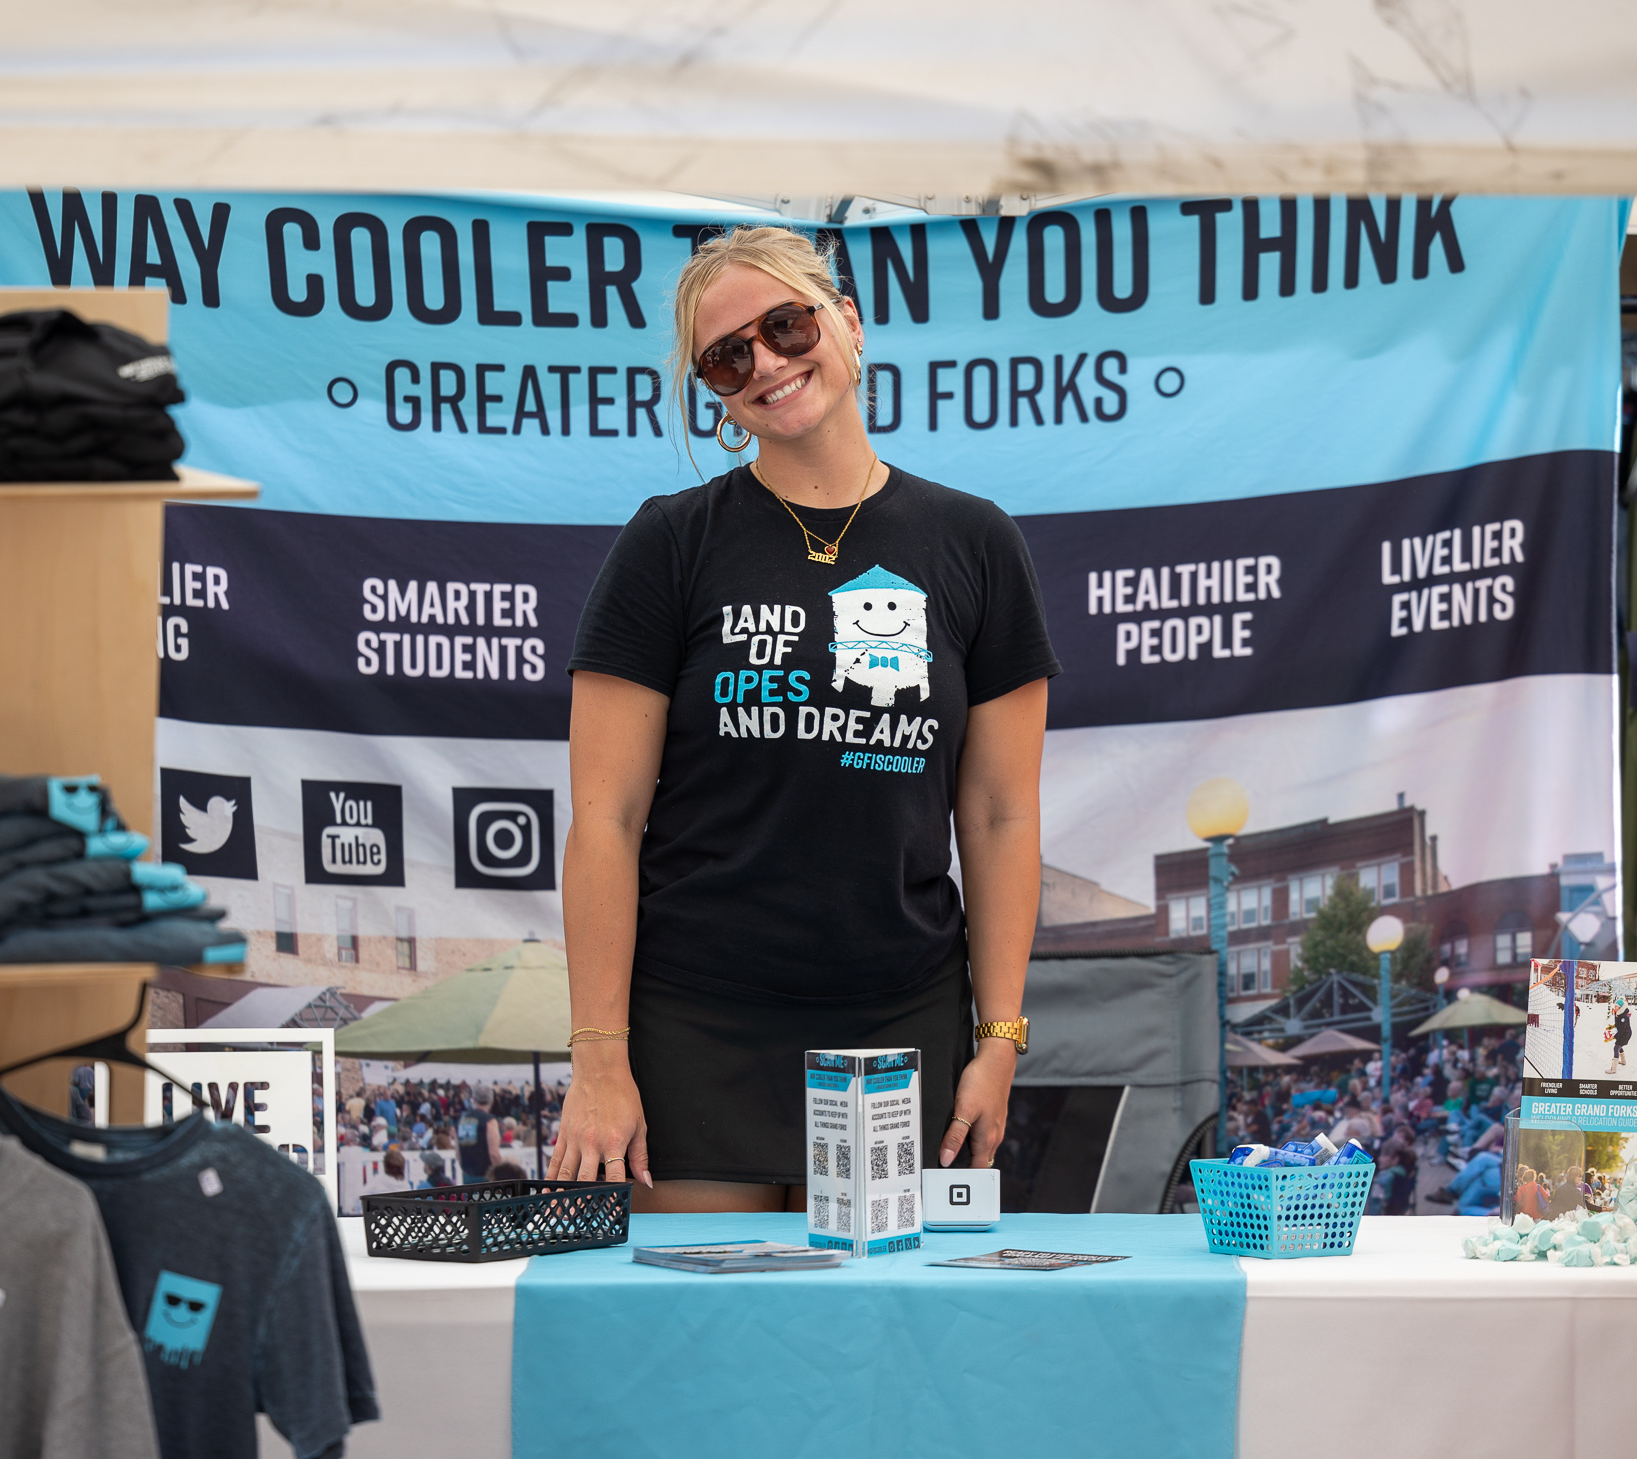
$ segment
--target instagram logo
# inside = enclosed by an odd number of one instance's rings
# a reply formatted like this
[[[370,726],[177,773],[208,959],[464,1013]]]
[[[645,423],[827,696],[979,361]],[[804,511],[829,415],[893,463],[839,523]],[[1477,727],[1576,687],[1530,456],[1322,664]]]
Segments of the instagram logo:
[[[454,866],[456,887],[525,891],[555,889],[555,850],[552,790],[504,788],[454,788],[453,793]]]
[[[485,801],[474,806],[468,814],[468,854],[474,869],[486,875],[501,877],[525,877],[540,864],[540,820],[533,807],[516,801]]]

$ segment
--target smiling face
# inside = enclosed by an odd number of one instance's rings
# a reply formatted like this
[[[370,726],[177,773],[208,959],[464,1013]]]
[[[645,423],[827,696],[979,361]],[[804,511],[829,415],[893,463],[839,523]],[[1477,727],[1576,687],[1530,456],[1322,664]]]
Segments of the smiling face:
[[[157,1351],[164,1362],[173,1366],[190,1367],[201,1361],[213,1326],[222,1290],[219,1285],[168,1271],[161,1271],[158,1276],[143,1336],[145,1346],[151,1351]]]
[[[891,588],[870,588],[833,594],[836,633],[840,639],[856,637],[868,641],[927,643],[926,598],[918,592]]]
[[[161,1314],[169,1326],[181,1329],[191,1328],[197,1325],[207,1305],[203,1300],[186,1298],[174,1291],[164,1294]]]
[[[839,306],[848,324],[848,337],[838,340],[832,316],[822,309],[817,315],[821,338],[815,349],[797,359],[777,356],[747,324],[775,306],[797,298],[790,287],[755,267],[731,266],[705,291],[695,315],[692,356],[695,361],[706,347],[730,332],[751,340],[756,370],[745,390],[720,401],[733,418],[759,437],[791,441],[815,429],[837,410],[855,409],[853,368],[862,333],[850,300]],[[817,302],[803,297],[799,303]]]

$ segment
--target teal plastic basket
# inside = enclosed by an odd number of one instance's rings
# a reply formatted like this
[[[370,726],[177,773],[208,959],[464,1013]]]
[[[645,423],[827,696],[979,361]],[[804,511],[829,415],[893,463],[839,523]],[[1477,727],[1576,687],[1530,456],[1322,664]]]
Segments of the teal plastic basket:
[[[1332,1166],[1288,1168],[1249,1167],[1222,1160],[1191,1160],[1191,1173],[1211,1252],[1274,1259],[1350,1255],[1375,1173],[1374,1162]]]

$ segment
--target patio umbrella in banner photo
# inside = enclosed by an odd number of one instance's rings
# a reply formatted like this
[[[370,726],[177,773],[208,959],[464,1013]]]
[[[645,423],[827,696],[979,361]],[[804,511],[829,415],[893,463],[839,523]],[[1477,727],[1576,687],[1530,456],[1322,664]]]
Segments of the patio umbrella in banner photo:
[[[1502,1025],[1521,1025],[1527,1023],[1527,1014],[1522,1010],[1488,995],[1462,989],[1462,994],[1413,1030],[1412,1037],[1426,1033]]]
[[[1304,1059],[1375,1050],[1379,1048],[1379,1044],[1348,1034],[1338,1029],[1324,1029],[1287,1051],[1293,1058]]]
[[[540,1059],[567,1060],[571,1026],[567,967],[563,953],[530,937],[515,947],[476,964],[337,1031],[336,1054],[361,1058],[423,1060],[431,1056],[454,1062],[504,1064],[532,1057],[534,1077],[533,1111],[539,1176],[544,1177]]]
[[[1300,1060],[1229,1030],[1226,1037],[1227,1064],[1231,1068],[1269,1067],[1295,1067],[1300,1065]]]

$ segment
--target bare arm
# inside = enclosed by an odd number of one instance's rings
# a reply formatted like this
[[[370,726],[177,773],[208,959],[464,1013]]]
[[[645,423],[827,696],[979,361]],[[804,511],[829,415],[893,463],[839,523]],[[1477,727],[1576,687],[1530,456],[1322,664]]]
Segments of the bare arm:
[[[969,713],[966,742],[958,775],[954,820],[968,927],[970,965],[978,1022],[1008,1021],[1019,1017],[1038,908],[1040,877],[1039,781],[1047,702],[1047,681],[1042,679],[975,707]],[[1004,1039],[983,1039],[959,1084],[953,1120],[940,1149],[941,1164],[951,1164],[970,1130],[974,1164],[990,1165],[1004,1133],[1007,1103],[1018,1055],[1014,1044]]]
[[[570,762],[573,814],[564,852],[563,905],[573,1026],[618,1030],[629,1024],[629,995],[637,918],[638,854],[655,787],[663,746],[669,701],[665,695],[617,677],[581,671],[574,675],[570,733]],[[652,1184],[647,1171],[646,1128],[624,1041],[577,1042],[573,1051],[574,1079],[565,1098],[559,1136],[549,1171],[551,1178],[596,1179],[598,1164],[618,1156],[630,1160],[623,1173]]]

